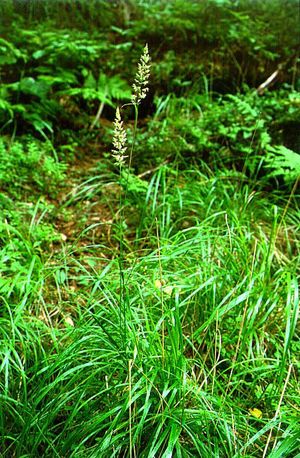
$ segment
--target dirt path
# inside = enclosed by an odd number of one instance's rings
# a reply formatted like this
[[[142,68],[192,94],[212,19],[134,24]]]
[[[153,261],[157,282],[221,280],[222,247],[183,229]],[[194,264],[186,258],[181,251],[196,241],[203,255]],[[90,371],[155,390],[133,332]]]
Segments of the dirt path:
[[[107,236],[108,231],[107,226],[111,224],[112,220],[112,211],[108,203],[108,199],[103,198],[102,184],[103,178],[99,170],[99,163],[101,160],[102,152],[97,145],[89,145],[80,151],[73,164],[69,166],[63,191],[59,198],[57,215],[54,223],[57,231],[61,234],[62,240],[69,245],[75,243],[81,246],[101,243]]]

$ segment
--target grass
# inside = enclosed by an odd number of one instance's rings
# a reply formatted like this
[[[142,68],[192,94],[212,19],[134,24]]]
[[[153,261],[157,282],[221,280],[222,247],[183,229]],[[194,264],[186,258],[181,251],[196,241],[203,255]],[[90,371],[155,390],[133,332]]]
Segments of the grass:
[[[287,212],[282,202],[271,202],[269,197],[223,172],[206,175],[198,169],[183,172],[164,165],[154,173],[144,197],[144,217],[132,238],[131,211],[142,212],[142,205],[135,195],[128,195],[124,208],[125,221],[123,270],[125,289],[125,307],[120,311],[120,284],[117,257],[109,259],[101,257],[101,245],[95,245],[89,262],[67,247],[54,260],[42,258],[37,265],[34,253],[30,253],[28,262],[39,277],[35,281],[29,270],[25,294],[9,292],[2,300],[1,329],[1,416],[2,456],[66,456],[75,457],[122,456],[137,457],[204,456],[236,457],[245,456],[294,457],[299,445],[297,378],[298,364],[295,355],[299,348],[296,332],[296,321],[299,309],[297,266],[299,220],[291,202]]]

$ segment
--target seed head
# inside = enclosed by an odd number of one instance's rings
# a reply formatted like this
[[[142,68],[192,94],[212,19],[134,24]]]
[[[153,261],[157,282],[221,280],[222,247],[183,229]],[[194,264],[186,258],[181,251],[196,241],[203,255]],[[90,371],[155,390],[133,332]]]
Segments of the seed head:
[[[144,48],[143,53],[138,64],[138,70],[135,77],[134,82],[132,86],[133,87],[132,104],[138,105],[141,101],[141,100],[145,98],[149,90],[148,86],[150,74],[150,69],[151,65],[150,62],[150,58],[147,43]]]
[[[113,144],[114,148],[112,151],[113,156],[115,160],[116,165],[124,165],[125,159],[129,156],[124,156],[127,149],[126,144],[126,138],[127,140],[126,132],[123,126],[123,122],[121,118],[119,107],[117,107],[116,112],[114,123],[114,129]]]

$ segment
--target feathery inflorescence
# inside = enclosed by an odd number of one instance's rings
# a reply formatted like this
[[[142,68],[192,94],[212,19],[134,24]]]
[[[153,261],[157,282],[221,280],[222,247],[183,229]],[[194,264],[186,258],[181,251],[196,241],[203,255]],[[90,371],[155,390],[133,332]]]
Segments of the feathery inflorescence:
[[[126,144],[127,137],[126,132],[123,126],[123,121],[122,121],[119,107],[117,107],[116,112],[114,124],[114,130],[113,143],[114,149],[112,150],[113,156],[115,160],[116,165],[120,165],[124,164],[125,160],[128,156],[124,155],[127,149]]]
[[[141,100],[145,98],[149,89],[148,85],[149,81],[151,64],[150,63],[150,57],[147,43],[144,48],[143,53],[140,59],[138,66],[138,70],[135,77],[134,82],[132,86],[133,88],[132,103],[138,105],[141,101]]]
[[[133,88],[133,94],[131,99],[132,103],[136,106],[140,104],[141,100],[145,98],[149,90],[148,86],[150,74],[150,67],[151,67],[148,47],[147,43],[143,49],[143,53],[138,64],[138,69],[132,86]],[[121,166],[125,164],[125,160],[128,156],[124,155],[127,149],[126,143],[127,137],[126,132],[123,126],[123,121],[122,121],[119,107],[117,107],[116,112],[114,123],[114,129],[113,144],[114,148],[112,151],[115,162],[116,165]]]

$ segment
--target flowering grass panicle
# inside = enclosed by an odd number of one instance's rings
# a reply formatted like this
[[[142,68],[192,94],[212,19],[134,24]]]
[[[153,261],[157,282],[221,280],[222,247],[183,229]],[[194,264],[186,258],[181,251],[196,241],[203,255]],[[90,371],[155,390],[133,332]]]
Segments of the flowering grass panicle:
[[[117,107],[116,112],[114,123],[114,129],[113,144],[114,148],[112,151],[113,156],[115,160],[116,165],[122,166],[125,162],[125,160],[128,156],[124,155],[127,149],[126,144],[127,137],[126,132],[123,126],[123,122],[121,118],[120,111],[119,107]]]
[[[150,58],[147,43],[144,48],[143,53],[141,57],[138,65],[138,69],[133,85],[132,84],[133,90],[133,94],[131,100],[133,104],[138,105],[141,101],[141,100],[145,98],[149,90],[148,86],[150,74],[150,69],[151,65],[150,62]]]

